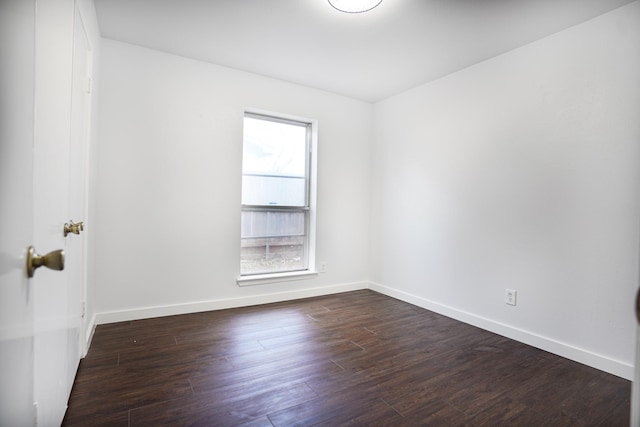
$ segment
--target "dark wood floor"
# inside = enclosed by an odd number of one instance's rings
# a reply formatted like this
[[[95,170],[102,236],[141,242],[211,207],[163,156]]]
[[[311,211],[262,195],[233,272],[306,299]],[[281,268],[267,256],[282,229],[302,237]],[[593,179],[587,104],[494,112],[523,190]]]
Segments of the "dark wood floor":
[[[368,290],[342,294],[261,306],[111,324],[98,326],[88,356],[81,362],[64,423],[68,426],[324,426],[358,425],[363,426],[629,426],[630,382]]]

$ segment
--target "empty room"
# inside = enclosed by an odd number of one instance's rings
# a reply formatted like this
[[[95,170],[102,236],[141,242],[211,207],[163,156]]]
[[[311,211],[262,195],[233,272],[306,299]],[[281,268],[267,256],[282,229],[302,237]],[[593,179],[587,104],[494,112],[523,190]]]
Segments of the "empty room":
[[[637,388],[640,240],[640,1],[614,0],[1,0],[0,35],[2,50],[0,153],[1,239],[0,256],[0,426],[342,426],[497,426],[640,426],[640,392]]]

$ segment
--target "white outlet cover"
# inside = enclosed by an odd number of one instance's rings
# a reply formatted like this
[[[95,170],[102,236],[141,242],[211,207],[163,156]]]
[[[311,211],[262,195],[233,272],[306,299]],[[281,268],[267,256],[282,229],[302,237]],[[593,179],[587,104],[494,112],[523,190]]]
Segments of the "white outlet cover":
[[[515,306],[516,304],[517,290],[505,289],[505,302],[506,304]]]

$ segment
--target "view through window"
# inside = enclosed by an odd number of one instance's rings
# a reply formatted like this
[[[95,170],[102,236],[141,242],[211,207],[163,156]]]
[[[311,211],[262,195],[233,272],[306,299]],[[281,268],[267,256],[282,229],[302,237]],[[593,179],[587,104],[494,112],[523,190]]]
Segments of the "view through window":
[[[269,116],[246,113],[244,118],[243,139],[241,246],[241,276],[307,270],[309,265],[309,239],[310,139],[311,124]]]

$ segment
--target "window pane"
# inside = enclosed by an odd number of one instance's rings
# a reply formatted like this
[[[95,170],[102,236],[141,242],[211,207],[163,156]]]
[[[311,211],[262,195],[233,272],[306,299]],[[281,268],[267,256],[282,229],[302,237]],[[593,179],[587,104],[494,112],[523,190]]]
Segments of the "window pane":
[[[297,237],[284,237],[252,239],[241,239],[241,275],[305,270],[304,255],[304,236]]]
[[[245,115],[244,122],[243,151],[243,171],[242,204],[249,205],[306,206],[306,179],[307,127],[305,123],[294,124],[255,118]]]
[[[306,211],[295,212],[267,211],[260,211],[243,211],[241,226],[241,274],[245,275],[250,274],[302,270],[306,268],[304,251],[305,245],[305,231]]]
[[[274,211],[261,210],[257,211],[243,211],[241,223],[241,238],[252,238],[282,236],[303,236],[305,233],[305,211]]]
[[[306,202],[305,198],[306,192],[306,181],[304,177],[264,176],[266,175],[249,175],[245,174],[242,178],[242,204],[247,205],[297,206],[305,206]]]
[[[241,276],[307,270],[309,266],[309,244],[314,234],[309,234],[311,181],[310,182],[311,146],[315,144],[315,134],[309,122],[245,112],[243,131],[241,246]]]

